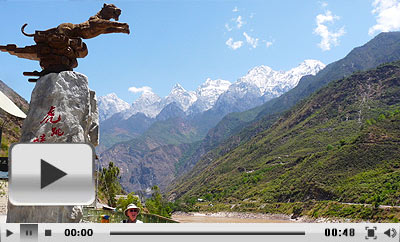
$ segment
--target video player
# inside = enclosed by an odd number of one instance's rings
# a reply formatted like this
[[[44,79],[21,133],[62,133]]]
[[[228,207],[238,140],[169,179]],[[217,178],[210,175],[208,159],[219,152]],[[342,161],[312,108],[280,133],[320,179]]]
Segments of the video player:
[[[183,241],[400,241],[400,20],[400,2],[396,0],[354,1],[169,1],[117,1],[107,3],[92,1],[0,1],[0,183],[0,241],[121,241],[144,240]]]

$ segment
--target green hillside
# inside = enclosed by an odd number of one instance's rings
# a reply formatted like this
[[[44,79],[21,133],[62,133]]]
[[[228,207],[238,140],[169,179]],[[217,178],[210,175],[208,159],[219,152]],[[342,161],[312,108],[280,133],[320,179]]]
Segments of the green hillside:
[[[346,78],[331,83],[287,112],[270,128],[260,132],[247,142],[239,146],[223,156],[213,159],[202,159],[188,175],[183,178],[184,182],[175,186],[170,193],[170,197],[186,200],[200,197],[204,197],[216,203],[232,204],[249,200],[260,204],[317,201],[327,200],[350,203],[369,203],[391,205],[400,205],[400,62],[394,62],[369,71],[356,73]]]
[[[279,97],[271,100],[262,105],[250,110],[238,113],[231,113],[227,115],[208,132],[207,136],[183,157],[181,158],[180,163],[183,168],[179,171],[181,174],[190,170],[200,159],[209,160],[227,153],[234,149],[240,144],[247,141],[260,132],[270,127],[283,112],[288,110],[296,104],[330,82],[350,75],[354,72],[374,68],[381,64],[400,60],[400,32],[390,32],[386,33],[381,33],[364,45],[353,49],[348,55],[341,59],[328,65],[315,76],[304,76],[296,87]],[[205,159],[201,157],[205,155]],[[175,182],[180,184],[180,181]]]

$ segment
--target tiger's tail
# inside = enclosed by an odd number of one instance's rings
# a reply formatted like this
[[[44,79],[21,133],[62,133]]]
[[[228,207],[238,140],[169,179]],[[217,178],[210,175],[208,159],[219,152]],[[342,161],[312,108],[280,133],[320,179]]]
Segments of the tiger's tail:
[[[21,28],[21,32],[26,36],[30,37],[34,37],[34,34],[28,34],[24,32],[24,28],[29,24],[25,23]]]

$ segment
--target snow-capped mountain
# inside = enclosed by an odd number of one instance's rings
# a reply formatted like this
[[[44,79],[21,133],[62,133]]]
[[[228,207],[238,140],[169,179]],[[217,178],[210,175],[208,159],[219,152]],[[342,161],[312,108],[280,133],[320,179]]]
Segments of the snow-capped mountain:
[[[174,102],[178,104],[182,110],[186,112],[191,105],[197,100],[197,96],[195,92],[193,91],[188,91],[183,88],[180,84],[175,84],[168,96],[165,97],[161,102],[161,106],[164,107],[168,105],[169,104]]]
[[[228,89],[231,84],[229,81],[220,79],[214,80],[213,80],[209,78],[196,90],[197,101],[193,103],[188,112],[192,114],[193,113],[198,113],[203,112],[212,108],[217,100],[221,94],[228,90]]]
[[[237,111],[243,111],[262,104],[271,99],[279,96],[296,86],[301,78],[306,75],[314,75],[326,66],[318,60],[306,60],[298,66],[288,71],[276,71],[265,65],[254,67],[245,75],[232,84],[228,81],[219,79],[215,80],[208,78],[203,84],[199,86],[195,92],[185,90],[180,84],[176,84],[166,98],[162,98],[150,91],[145,91],[131,106],[118,98],[115,94],[110,94],[104,97],[99,97],[99,107],[101,120],[108,118],[119,111],[124,119],[128,119],[131,116],[138,113],[142,113],[151,118],[155,118],[168,105],[172,103],[176,103],[177,107],[187,114],[197,114],[208,110],[212,108],[218,112],[227,113]]]
[[[161,104],[161,100],[162,100],[158,95],[150,91],[144,91],[140,97],[136,100],[134,101],[129,110],[126,110],[123,114],[123,119],[127,119],[131,116],[137,113],[142,113],[149,117],[153,118],[157,116],[162,109],[163,107]]]
[[[270,67],[262,65],[254,68],[249,71],[246,75],[238,80],[235,84],[246,83],[257,86],[262,94],[270,93],[275,96],[279,96],[283,93],[291,89],[296,86],[301,78],[305,75],[314,75],[326,66],[322,62],[315,60],[306,60],[298,66],[288,71],[273,71]]]
[[[322,62],[315,60],[306,60],[298,66],[288,71],[276,71],[269,67],[263,65],[252,68],[248,73],[230,86],[227,91],[222,94],[215,105],[216,109],[224,112],[243,111],[262,104],[270,99],[277,97],[281,95],[296,86],[301,78],[306,75],[314,75],[326,66]]]
[[[102,96],[98,98],[99,117],[100,121],[103,121],[109,118],[116,113],[122,112],[128,110],[131,106],[126,102],[117,97],[116,93],[112,93],[105,96]]]

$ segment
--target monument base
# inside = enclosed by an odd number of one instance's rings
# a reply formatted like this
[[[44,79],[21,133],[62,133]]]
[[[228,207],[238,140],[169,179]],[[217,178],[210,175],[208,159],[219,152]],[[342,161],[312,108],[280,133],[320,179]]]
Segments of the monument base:
[[[28,113],[23,125],[22,130],[21,142],[56,143],[90,143],[97,147],[99,138],[98,131],[99,123],[97,103],[95,92],[90,90],[88,86],[88,80],[85,75],[72,71],[66,71],[58,73],[51,73],[41,77],[37,82],[32,94]],[[82,208],[78,206],[15,206],[8,202],[7,222],[12,223],[72,223],[79,222],[82,217]]]

